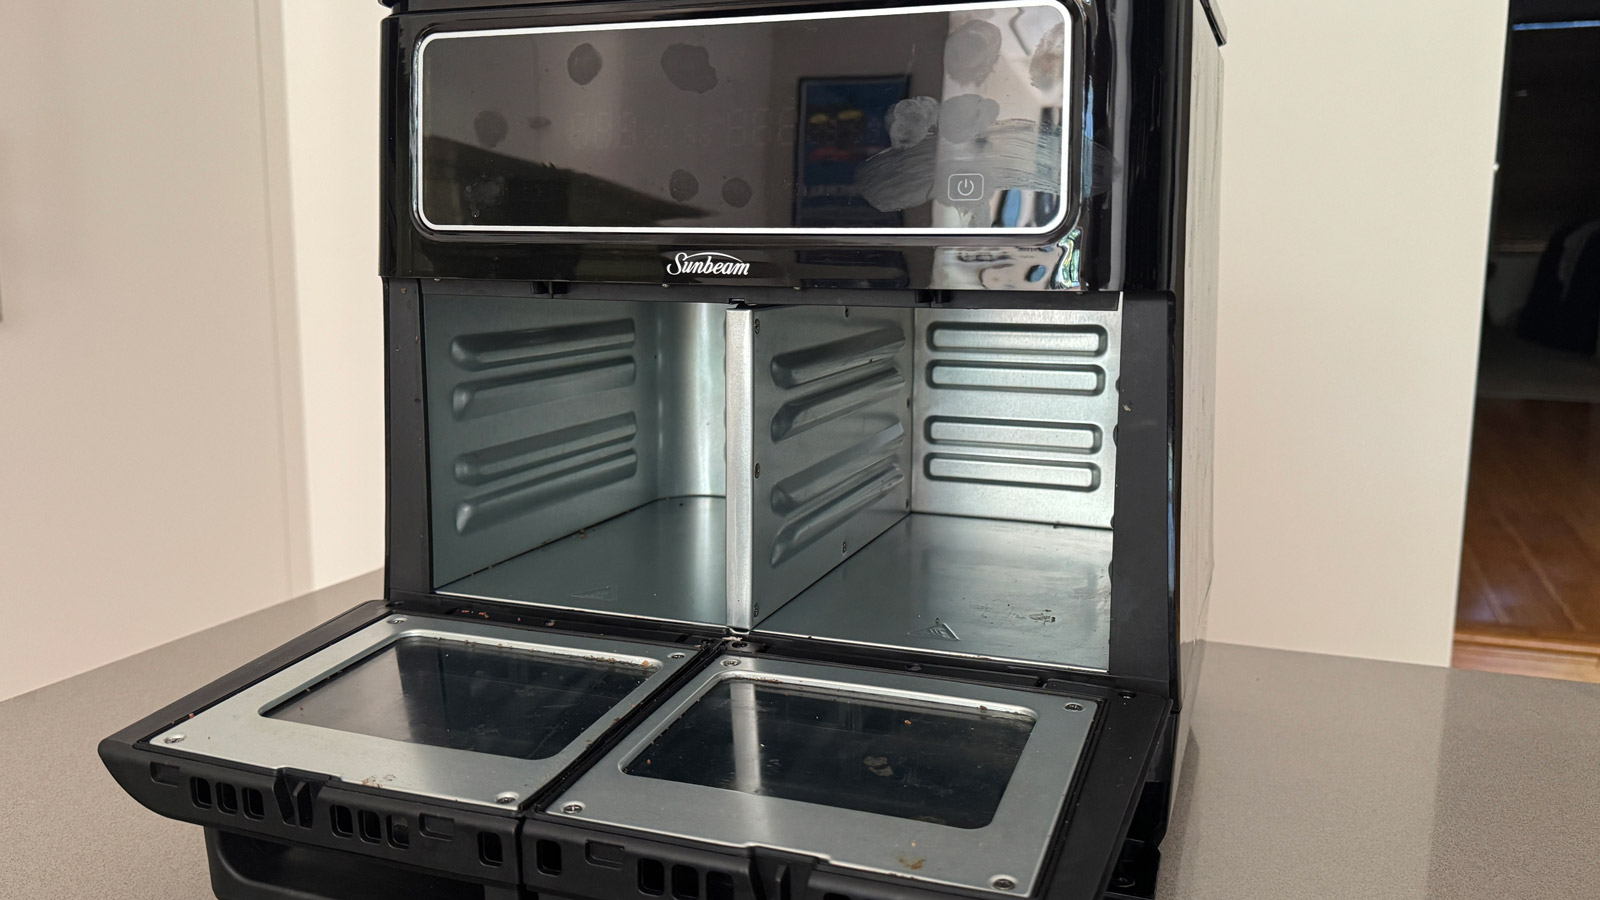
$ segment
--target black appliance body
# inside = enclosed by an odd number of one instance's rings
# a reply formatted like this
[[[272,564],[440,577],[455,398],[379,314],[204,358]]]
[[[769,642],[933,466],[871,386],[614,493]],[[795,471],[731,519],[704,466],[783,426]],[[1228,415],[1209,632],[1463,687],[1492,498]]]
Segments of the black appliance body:
[[[388,549],[385,594],[106,739],[99,752],[121,786],[155,812],[203,826],[219,898],[497,898],[803,900],[1150,897],[1187,732],[1210,578],[1210,463],[1222,20],[1205,0],[1002,0],[960,3],[398,0],[384,23],[382,256],[387,352]]]

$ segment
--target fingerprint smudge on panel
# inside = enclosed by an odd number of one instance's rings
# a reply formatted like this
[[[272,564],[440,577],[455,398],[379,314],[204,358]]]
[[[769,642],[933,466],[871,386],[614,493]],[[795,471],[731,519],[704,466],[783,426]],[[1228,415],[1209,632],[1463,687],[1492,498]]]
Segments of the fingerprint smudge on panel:
[[[499,206],[506,197],[506,181],[502,176],[481,178],[467,185],[463,191],[463,196],[467,203],[469,215],[476,220],[485,211]]]
[[[509,126],[504,116],[497,112],[490,110],[484,110],[477,115],[474,120],[474,130],[479,143],[488,148],[494,148],[508,136]]]
[[[1040,41],[1030,58],[1029,69],[1031,84],[1042,90],[1053,90],[1062,84],[1065,49],[1065,28],[1063,24],[1056,24]]]
[[[703,46],[680,43],[675,43],[666,48],[661,57],[661,67],[671,83],[682,90],[703,94],[717,86],[718,80],[716,69],[711,65],[709,53]]]
[[[970,20],[957,28],[947,40],[945,51],[945,75],[962,84],[976,84],[984,80],[994,69],[998,62],[1001,49],[1002,35],[1000,29],[992,23],[981,20]]]
[[[678,201],[686,201],[691,199],[698,193],[699,187],[698,179],[691,173],[682,169],[677,169],[671,173],[668,186],[671,197]]]
[[[598,51],[590,43],[583,43],[572,50],[567,59],[567,70],[570,78],[579,85],[587,85],[598,76],[603,66],[603,61]]]
[[[899,148],[909,147],[923,140],[931,133],[938,121],[940,113],[940,102],[931,96],[916,96],[898,102],[887,112],[886,121],[892,147]]]
[[[753,191],[750,185],[742,178],[735,177],[727,180],[722,187],[722,198],[729,205],[737,208],[741,208],[748,204],[753,196]]]
[[[1000,109],[997,101],[974,94],[963,94],[945,100],[939,110],[938,132],[941,139],[953,143],[966,143],[975,139],[998,118]]]

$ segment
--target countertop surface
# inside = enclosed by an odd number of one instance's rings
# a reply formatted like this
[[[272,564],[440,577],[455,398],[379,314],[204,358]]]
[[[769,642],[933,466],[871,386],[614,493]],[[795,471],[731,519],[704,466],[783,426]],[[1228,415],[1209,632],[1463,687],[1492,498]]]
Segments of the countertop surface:
[[[1294,900],[1401,898],[1584,898],[1600,896],[1600,686],[1213,644],[1208,650],[1172,827],[1166,841],[1159,897]],[[202,900],[211,896],[200,828],[161,818],[137,805],[116,786],[94,753],[98,740],[322,621],[381,593],[381,579],[373,573],[0,703],[0,898]]]

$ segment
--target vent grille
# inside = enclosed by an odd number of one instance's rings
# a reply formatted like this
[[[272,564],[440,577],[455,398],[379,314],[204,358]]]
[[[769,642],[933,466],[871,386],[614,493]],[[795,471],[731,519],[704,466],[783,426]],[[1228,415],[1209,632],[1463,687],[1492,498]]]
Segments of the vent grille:
[[[1120,315],[1117,311],[1048,310],[917,310],[919,383],[915,387],[914,490],[915,511],[1109,528],[1114,504],[1115,465],[1114,428],[1118,412],[1116,382],[1119,373]]]
[[[570,880],[570,889],[587,896],[662,898],[669,897],[673,900],[738,900],[755,896],[746,875],[643,855],[622,845],[590,841],[571,845],[552,838],[537,838],[532,841],[533,866],[525,871],[531,886]]]

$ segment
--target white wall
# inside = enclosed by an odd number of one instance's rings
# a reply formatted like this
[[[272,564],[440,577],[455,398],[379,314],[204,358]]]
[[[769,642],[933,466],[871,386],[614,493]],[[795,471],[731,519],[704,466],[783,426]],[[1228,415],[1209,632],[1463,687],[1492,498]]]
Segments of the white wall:
[[[373,0],[156,0],[134,4],[77,0],[39,0],[6,8],[7,53],[0,55],[0,624],[0,700],[383,565],[382,305],[377,269],[379,21],[386,11]]]
[[[379,201],[380,21],[388,11],[374,0],[281,0],[289,179],[292,211],[293,287],[298,318],[301,401],[303,405],[307,494],[311,540],[311,583],[318,588],[377,569],[384,560],[384,446],[382,298],[378,267]]]
[[[280,601],[305,586],[309,559],[302,486],[296,482],[298,398],[280,391],[293,323],[274,288],[278,272],[271,249],[273,152],[267,129],[255,4],[247,0],[106,2],[97,0],[6,3],[0,75],[0,586],[0,699]]]
[[[1339,3],[1223,0],[1230,34],[1225,95],[1215,503],[1216,563],[1209,635],[1214,640],[1447,665],[1453,621],[1506,14],[1506,0],[1349,0]]]

